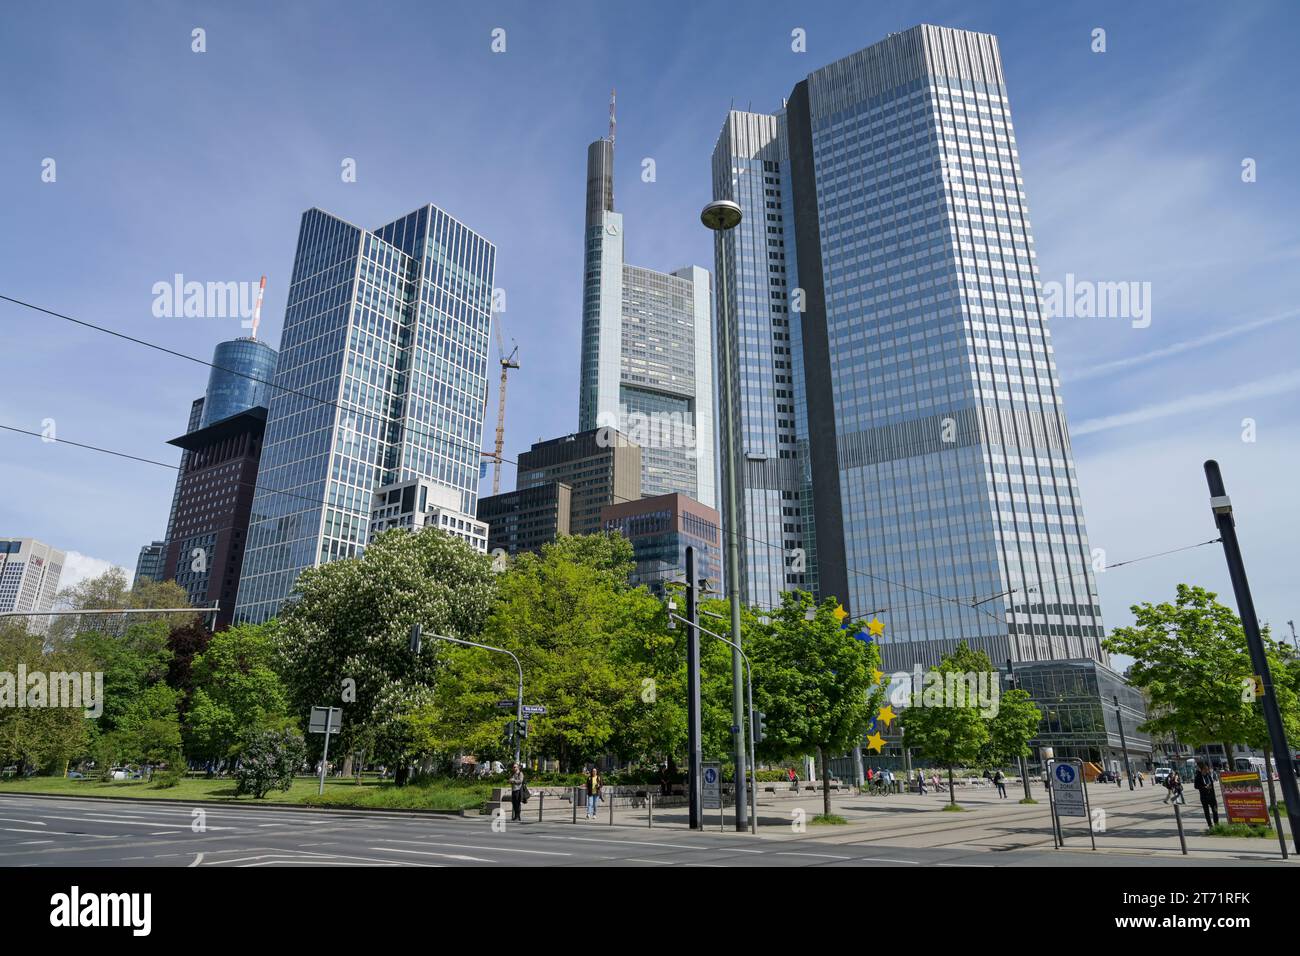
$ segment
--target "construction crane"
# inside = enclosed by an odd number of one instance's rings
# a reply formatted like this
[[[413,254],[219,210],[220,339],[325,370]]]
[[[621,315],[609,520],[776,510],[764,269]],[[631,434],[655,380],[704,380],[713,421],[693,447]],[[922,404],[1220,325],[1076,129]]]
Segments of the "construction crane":
[[[250,338],[256,341],[258,329],[260,324],[261,312],[267,278],[264,274],[261,278],[254,308],[251,324],[251,333]]]
[[[496,331],[499,361],[501,369],[498,397],[498,412],[494,454],[483,453],[485,457],[490,457],[493,462],[493,480],[492,491],[494,495],[499,494],[501,469],[504,444],[504,428],[508,374],[509,369],[519,369],[520,365],[516,358],[519,346],[512,340],[513,349],[507,356],[504,349],[504,341],[498,319]]]

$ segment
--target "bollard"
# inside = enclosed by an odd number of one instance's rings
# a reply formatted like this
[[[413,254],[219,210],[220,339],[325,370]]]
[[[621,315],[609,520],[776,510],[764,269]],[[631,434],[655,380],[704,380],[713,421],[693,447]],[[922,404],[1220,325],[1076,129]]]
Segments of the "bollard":
[[[572,821],[576,826],[577,812],[577,807],[579,795],[579,787],[573,787],[573,814]]]
[[[539,803],[538,804],[539,811],[538,818],[539,823],[543,821],[544,801],[545,794],[544,791],[539,791],[538,796]]]
[[[614,796],[611,791],[608,802],[609,804],[609,825],[612,826],[614,821]]]
[[[648,827],[653,829],[653,799],[654,795],[651,793],[647,793],[648,819]]]
[[[1179,804],[1175,801],[1173,805],[1180,842],[1183,856],[1188,854]]]

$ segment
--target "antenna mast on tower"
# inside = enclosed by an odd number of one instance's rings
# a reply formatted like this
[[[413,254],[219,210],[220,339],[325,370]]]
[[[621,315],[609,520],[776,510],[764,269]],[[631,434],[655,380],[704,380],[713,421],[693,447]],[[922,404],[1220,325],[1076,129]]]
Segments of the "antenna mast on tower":
[[[609,108],[609,134],[608,138],[612,148],[615,142],[616,126],[615,110],[616,100],[616,89],[611,88],[611,92]]]
[[[262,275],[255,304],[251,324],[251,338],[256,341],[266,282],[266,276]]]

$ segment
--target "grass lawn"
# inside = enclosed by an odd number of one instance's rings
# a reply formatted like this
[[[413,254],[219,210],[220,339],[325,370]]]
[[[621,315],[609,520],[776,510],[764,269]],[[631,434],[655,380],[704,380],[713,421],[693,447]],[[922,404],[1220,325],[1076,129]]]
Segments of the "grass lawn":
[[[397,788],[392,782],[364,779],[359,785],[352,779],[327,779],[324,794],[318,797],[319,778],[296,777],[289,791],[272,790],[262,802],[248,795],[236,796],[234,780],[228,779],[185,778],[176,787],[160,788],[147,781],[100,781],[96,779],[71,779],[52,777],[30,777],[23,779],[0,780],[0,793],[42,793],[72,796],[127,797],[175,800],[183,802],[206,801],[248,804],[271,802],[338,807],[365,807],[397,809],[456,810],[481,807],[491,795],[492,785],[475,782],[443,781]]]
[[[847,820],[842,816],[835,814],[820,814],[810,818],[809,823],[813,825],[843,825],[847,824]]]

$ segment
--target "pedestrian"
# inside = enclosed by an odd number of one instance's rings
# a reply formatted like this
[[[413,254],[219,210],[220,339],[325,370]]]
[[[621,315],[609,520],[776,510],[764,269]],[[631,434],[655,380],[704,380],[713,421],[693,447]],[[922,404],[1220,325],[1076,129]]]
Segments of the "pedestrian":
[[[997,789],[1000,798],[1005,799],[1007,796],[1003,772],[999,769],[995,773],[993,777],[993,782]]]
[[[597,803],[601,796],[603,784],[598,768],[592,766],[588,773],[585,784],[587,803],[586,817],[593,820],[597,814]]]
[[[1168,785],[1172,802],[1180,804],[1185,804],[1185,799],[1181,777],[1177,770],[1172,770],[1168,779]]]
[[[1208,827],[1218,825],[1218,815],[1217,800],[1213,773],[1204,763],[1200,763],[1192,783],[1199,793],[1202,808]]]
[[[926,779],[924,773],[918,770],[917,773],[917,778],[919,793],[921,795],[927,795]]]
[[[517,762],[512,764],[509,780],[511,789],[512,821],[521,821],[521,809],[525,787],[524,776],[521,765]]]
[[[1142,771],[1138,771],[1137,776],[1137,781],[1139,788],[1144,787],[1144,775]]]

